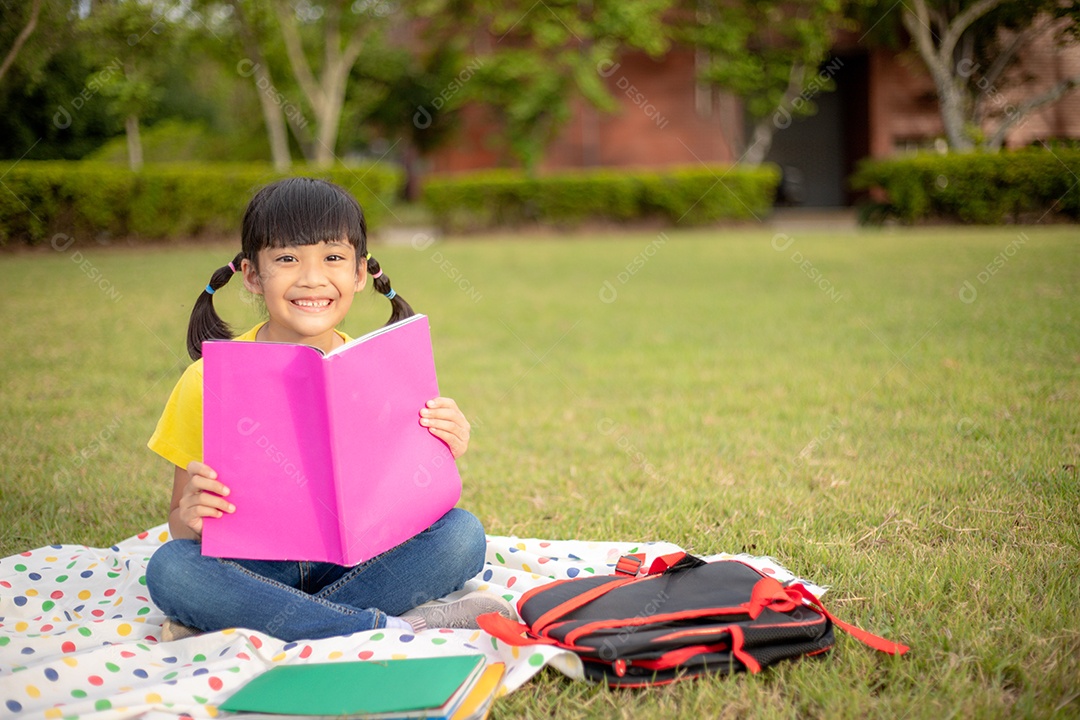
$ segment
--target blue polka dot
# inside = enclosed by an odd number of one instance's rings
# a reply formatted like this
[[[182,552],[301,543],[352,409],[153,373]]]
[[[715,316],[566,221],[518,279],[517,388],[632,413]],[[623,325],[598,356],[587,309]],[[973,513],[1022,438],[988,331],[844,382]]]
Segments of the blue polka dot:
[[[49,680],[54,682],[58,680],[59,675],[55,669],[51,668],[46,668],[44,672],[45,677]]]
[[[86,570],[80,573],[80,577],[84,578],[88,578],[92,576],[94,571],[90,570]]]
[[[86,606],[81,604],[74,608],[74,612],[81,612],[84,608]]]
[[[23,596],[19,596],[14,599],[15,605],[20,607],[25,606],[27,602],[27,598]]]
[[[410,634],[404,634],[399,637],[399,641],[407,643],[413,641],[415,636]]]
[[[28,578],[35,581],[40,580],[42,576],[38,573],[34,572],[31,572],[28,574]]]
[[[227,648],[222,649],[219,654],[219,657],[222,657],[233,650],[233,649],[229,647],[225,647]]]
[[[148,678],[148,673],[144,670],[140,668],[133,671],[133,674],[137,677],[144,679]]]
[[[287,651],[297,646],[298,642],[289,642],[284,645],[282,649],[283,651]]]
[[[165,682],[166,685],[174,686],[178,683],[176,679],[172,679]]]
[[[22,654],[27,655],[34,654],[35,650],[33,648],[29,647],[24,647],[21,651]]]
[[[482,579],[485,581],[490,581],[493,575],[493,571],[489,569],[484,572]]]
[[[14,700],[9,700],[5,704],[9,711],[15,712],[21,712],[22,708],[21,704]]]
[[[120,550],[118,546],[114,545],[109,548],[115,552],[119,552],[119,550]]]
[[[206,668],[200,668],[196,670],[195,670],[193,674],[193,676],[199,676],[210,673],[208,672],[210,671]]]
[[[509,550],[510,553],[514,553],[518,552],[518,548],[514,547],[510,547]]]
[[[60,545],[50,545],[51,548],[56,549],[60,549],[64,546]]]
[[[169,656],[171,657],[166,657],[162,659],[163,662],[172,664],[177,662],[177,658],[174,656]]]
[[[578,568],[570,567],[572,568],[567,569],[567,575],[572,578],[578,576],[579,572]]]

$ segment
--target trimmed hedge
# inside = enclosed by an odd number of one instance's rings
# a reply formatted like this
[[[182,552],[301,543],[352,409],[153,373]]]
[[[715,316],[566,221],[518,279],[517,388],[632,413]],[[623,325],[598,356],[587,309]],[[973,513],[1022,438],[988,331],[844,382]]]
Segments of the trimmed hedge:
[[[907,223],[929,220],[947,220],[968,223],[995,224],[1005,222],[1039,222],[1048,214],[1056,214],[1075,220],[1080,219],[1080,187],[1075,184],[1080,172],[1080,150],[1068,149],[1043,150],[1032,149],[1017,152],[956,154],[941,155],[923,154],[902,158],[863,161],[850,182],[855,189],[874,189],[885,194],[885,205],[876,208],[878,217],[892,215]]]
[[[0,245],[18,241],[33,244],[60,232],[70,236],[170,238],[238,232],[247,203],[257,189],[281,177],[301,175],[328,179],[350,190],[364,208],[370,226],[378,226],[402,183],[402,173],[395,167],[380,165],[323,169],[299,167],[283,175],[264,163],[180,164],[147,165],[138,173],[103,163],[47,161],[35,162],[25,161],[0,167]]]
[[[571,226],[587,220],[624,222],[658,217],[671,223],[698,225],[724,220],[744,220],[759,219],[770,212],[780,177],[779,171],[773,166],[749,167],[716,166],[657,170],[586,170],[531,177],[517,170],[497,170],[430,177],[425,180],[422,199],[441,228],[449,232],[536,223],[559,226]]]

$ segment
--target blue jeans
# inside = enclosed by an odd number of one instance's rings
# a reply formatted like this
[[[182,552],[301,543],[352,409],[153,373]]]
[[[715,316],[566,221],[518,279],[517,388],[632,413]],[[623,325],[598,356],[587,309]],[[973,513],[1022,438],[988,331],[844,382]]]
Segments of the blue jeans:
[[[225,559],[202,556],[200,543],[193,540],[173,540],[163,545],[151,557],[146,572],[147,587],[154,603],[170,618],[209,632],[234,627],[253,629],[283,640],[317,639],[385,627],[385,615],[398,616],[416,606],[459,589],[483,569],[486,540],[481,522],[467,511],[455,508],[422,532],[398,546],[353,568],[330,563]]]

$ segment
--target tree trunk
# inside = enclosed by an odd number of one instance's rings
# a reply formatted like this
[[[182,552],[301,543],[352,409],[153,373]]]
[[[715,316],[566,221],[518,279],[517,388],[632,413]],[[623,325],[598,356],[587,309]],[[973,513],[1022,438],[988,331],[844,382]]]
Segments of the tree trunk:
[[[0,65],[0,82],[14,62],[23,46],[30,36],[35,30],[42,7],[43,0],[34,0],[29,17],[26,24],[13,43],[11,48]]]
[[[283,110],[275,99],[277,95],[273,81],[253,30],[246,20],[241,3],[233,0],[230,4],[236,14],[239,27],[239,32],[245,51],[250,57],[249,62],[253,62],[253,74],[268,136],[273,164],[276,171],[285,172],[291,167],[291,159],[285,122],[283,116]]]
[[[741,164],[756,166],[763,162],[769,151],[776,128],[773,122],[773,117],[760,118],[754,127],[751,142],[740,161]]]
[[[139,124],[139,118],[135,115],[128,115],[125,122],[128,156],[130,169],[137,172],[143,168],[143,149],[141,143]]]

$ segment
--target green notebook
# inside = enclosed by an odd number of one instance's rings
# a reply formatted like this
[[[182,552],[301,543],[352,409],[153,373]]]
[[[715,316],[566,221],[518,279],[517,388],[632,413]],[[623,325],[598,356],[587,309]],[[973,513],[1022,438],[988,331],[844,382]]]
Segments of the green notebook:
[[[484,668],[485,660],[483,655],[464,655],[375,661],[355,661],[278,666],[252,679],[218,707],[223,711],[281,715],[328,716],[444,717],[450,716]]]

